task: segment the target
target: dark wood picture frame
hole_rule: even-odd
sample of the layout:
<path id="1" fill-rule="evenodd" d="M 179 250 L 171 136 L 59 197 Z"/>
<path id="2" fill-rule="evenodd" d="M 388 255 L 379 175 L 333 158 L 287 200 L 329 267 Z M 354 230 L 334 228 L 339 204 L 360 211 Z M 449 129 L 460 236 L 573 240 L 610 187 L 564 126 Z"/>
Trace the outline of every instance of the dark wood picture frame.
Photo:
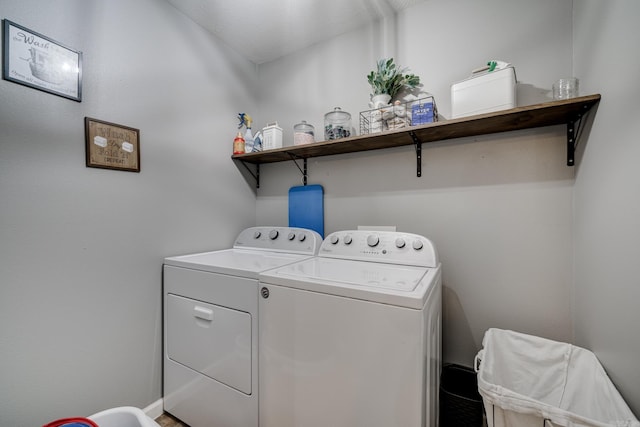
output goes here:
<path id="1" fill-rule="evenodd" d="M 74 50 L 52 39 L 6 19 L 3 19 L 3 79 L 76 101 L 81 103 L 82 97 L 82 52 Z"/>
<path id="2" fill-rule="evenodd" d="M 136 172 L 140 172 L 140 131 L 137 129 L 92 118 L 85 117 L 85 135 L 86 157 L 86 166 L 91 167 Z"/>

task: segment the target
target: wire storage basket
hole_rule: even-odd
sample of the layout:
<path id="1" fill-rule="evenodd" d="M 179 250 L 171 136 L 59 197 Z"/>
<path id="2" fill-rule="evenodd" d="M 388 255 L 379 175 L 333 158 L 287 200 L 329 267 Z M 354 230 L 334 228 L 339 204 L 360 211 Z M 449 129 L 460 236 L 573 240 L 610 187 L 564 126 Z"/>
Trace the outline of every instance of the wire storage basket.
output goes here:
<path id="1" fill-rule="evenodd" d="M 360 135 L 371 134 L 389 130 L 395 130 L 407 127 L 420 125 L 437 121 L 437 109 L 434 96 L 428 96 L 417 100 L 405 102 L 396 101 L 393 105 L 389 105 L 361 112 L 359 117 L 360 123 Z"/>

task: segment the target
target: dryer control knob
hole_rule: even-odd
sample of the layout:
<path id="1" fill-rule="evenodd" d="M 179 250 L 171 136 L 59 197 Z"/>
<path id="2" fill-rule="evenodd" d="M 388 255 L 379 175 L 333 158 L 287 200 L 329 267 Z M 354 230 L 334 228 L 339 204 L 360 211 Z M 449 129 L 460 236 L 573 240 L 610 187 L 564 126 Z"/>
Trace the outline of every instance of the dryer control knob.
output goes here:
<path id="1" fill-rule="evenodd" d="M 397 248 L 404 248 L 406 244 L 403 238 L 397 238 L 395 242 Z"/>
<path id="2" fill-rule="evenodd" d="M 375 235 L 369 235 L 367 238 L 367 242 L 368 246 L 373 247 L 377 246 L 379 242 L 379 237 Z"/>
<path id="3" fill-rule="evenodd" d="M 269 237 L 271 240 L 275 240 L 277 238 L 279 234 L 277 230 L 271 230 L 269 233 Z"/>
<path id="4" fill-rule="evenodd" d="M 291 232 L 288 235 L 288 240 L 292 241 L 293 240 L 295 239 L 295 233 Z"/>
<path id="5" fill-rule="evenodd" d="M 332 235 L 330 239 L 330 242 L 335 245 L 336 244 L 338 243 L 339 239 L 340 238 L 336 235 Z"/>
<path id="6" fill-rule="evenodd" d="M 352 237 L 350 235 L 346 235 L 343 240 L 346 245 L 350 245 L 352 242 Z"/>
<path id="7" fill-rule="evenodd" d="M 306 234 L 303 233 L 299 235 L 298 238 L 299 241 L 302 242 L 306 239 Z"/>
<path id="8" fill-rule="evenodd" d="M 423 242 L 419 240 L 415 240 L 413 243 L 413 249 L 417 250 L 421 250 L 423 247 Z"/>
<path id="9" fill-rule="evenodd" d="M 259 231 L 255 231 L 253 236 L 255 240 L 256 239 L 257 239 L 261 237 L 261 232 Z"/>

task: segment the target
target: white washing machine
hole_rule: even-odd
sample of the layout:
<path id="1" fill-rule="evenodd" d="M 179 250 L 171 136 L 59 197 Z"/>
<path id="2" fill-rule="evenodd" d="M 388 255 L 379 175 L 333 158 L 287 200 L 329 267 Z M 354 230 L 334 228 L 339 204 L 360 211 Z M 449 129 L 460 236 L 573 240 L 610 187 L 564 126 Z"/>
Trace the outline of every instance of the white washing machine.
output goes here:
<path id="1" fill-rule="evenodd" d="M 261 273 L 259 277 L 261 292 L 259 303 L 259 371 L 260 427 L 436 427 L 438 420 L 438 394 L 441 365 L 441 267 L 434 247 L 428 239 L 419 235 L 395 232 L 374 232 L 357 230 L 332 233 L 323 241 L 318 256 Z"/>
<path id="2" fill-rule="evenodd" d="M 242 230 L 231 249 L 166 258 L 163 266 L 164 334 L 164 409 L 184 421 L 191 427 L 250 427 L 258 425 L 258 273 L 316 255 L 322 239 L 315 231 L 298 228 L 281 227 L 256 227 Z"/>

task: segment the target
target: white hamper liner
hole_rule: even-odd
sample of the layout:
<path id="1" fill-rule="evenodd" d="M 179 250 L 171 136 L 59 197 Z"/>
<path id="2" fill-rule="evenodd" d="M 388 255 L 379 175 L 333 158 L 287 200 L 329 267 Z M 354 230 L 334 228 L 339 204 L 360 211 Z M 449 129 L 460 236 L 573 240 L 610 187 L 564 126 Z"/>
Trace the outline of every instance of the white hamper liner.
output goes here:
<path id="1" fill-rule="evenodd" d="M 631 411 L 609 378 L 594 354 L 588 350 L 568 344 L 506 330 L 491 328 L 484 334 L 483 347 L 476 357 L 475 367 L 478 373 L 478 389 L 484 401 L 488 427 L 540 427 L 544 426 L 589 427 L 640 427 L 640 423 Z"/>

